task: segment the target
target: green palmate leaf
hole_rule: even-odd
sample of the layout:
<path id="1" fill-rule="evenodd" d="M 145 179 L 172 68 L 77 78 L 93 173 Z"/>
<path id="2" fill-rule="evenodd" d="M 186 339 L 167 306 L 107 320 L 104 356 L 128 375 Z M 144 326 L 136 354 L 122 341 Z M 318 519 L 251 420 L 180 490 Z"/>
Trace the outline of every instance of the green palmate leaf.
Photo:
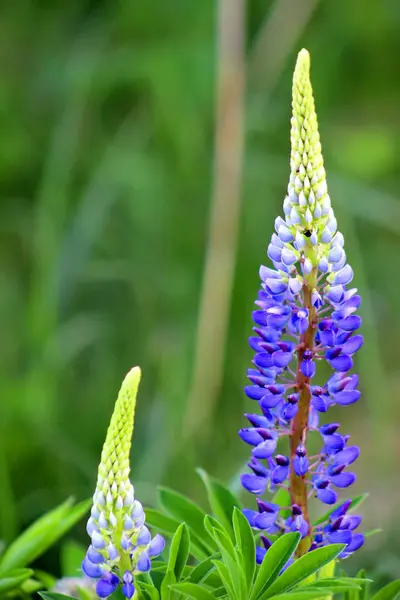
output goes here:
<path id="1" fill-rule="evenodd" d="M 253 587 L 250 596 L 250 600 L 255 600 L 261 596 L 263 592 L 271 586 L 278 577 L 280 572 L 294 553 L 298 545 L 301 538 L 300 534 L 296 532 L 292 532 L 282 536 L 272 544 L 265 556 L 259 570 Z"/>
<path id="2" fill-rule="evenodd" d="M 69 499 L 58 507 L 43 516 L 36 521 L 26 530 L 10 545 L 1 558 L 0 563 L 0 575 L 6 571 L 19 567 L 26 566 L 34 560 L 44 552 L 81 519 L 91 506 L 92 500 L 87 500 L 73 506 L 73 499 Z"/>
<path id="3" fill-rule="evenodd" d="M 232 541 L 227 532 L 217 520 L 207 515 L 204 521 L 206 529 L 215 540 L 221 553 L 222 560 L 228 571 L 228 576 L 233 584 L 234 598 L 242 598 L 246 596 L 246 580 L 243 566 L 244 560 L 240 550 L 234 548 Z"/>
<path id="4" fill-rule="evenodd" d="M 369 494 L 365 493 L 356 497 L 352 500 L 348 510 L 348 512 L 351 512 L 361 504 L 365 501 Z M 336 510 L 337 506 L 336 505 L 330 509 L 314 522 L 314 525 L 318 525 L 328 520 L 331 514 Z"/>
<path id="5" fill-rule="evenodd" d="M 41 591 L 43 592 L 38 592 L 41 597 L 45 600 L 76 600 L 76 598 L 72 597 L 71 596 L 53 592 L 47 592 Z"/>
<path id="6" fill-rule="evenodd" d="M 256 553 L 254 535 L 247 519 L 240 510 L 235 507 L 233 515 L 233 524 L 236 542 L 243 559 L 242 569 L 244 570 L 247 584 L 247 590 L 250 590 L 253 580 L 256 567 Z"/>
<path id="7" fill-rule="evenodd" d="M 213 596 L 216 598 L 224 597 L 226 598 L 227 596 L 226 591 L 224 586 L 222 586 L 213 590 Z"/>
<path id="8" fill-rule="evenodd" d="M 187 598 L 190 598 L 194 600 L 214 600 L 214 596 L 211 592 L 204 588 L 195 584 L 187 582 L 184 582 L 179 584 L 171 586 L 173 590 L 183 595 Z"/>
<path id="9" fill-rule="evenodd" d="M 372 600 L 393 600 L 399 596 L 400 590 L 400 580 L 396 580 L 386 585 L 373 596 Z"/>
<path id="10" fill-rule="evenodd" d="M 304 585 L 301 589 L 302 591 L 309 590 L 307 591 L 313 590 L 317 588 L 320 589 L 322 588 L 330 590 L 334 590 L 334 592 L 341 592 L 349 590 L 361 590 L 361 586 L 357 581 L 350 578 L 347 579 L 343 578 L 329 578 L 327 579 L 319 579 L 312 583 Z"/>
<path id="11" fill-rule="evenodd" d="M 173 518 L 168 516 L 156 509 L 146 509 L 145 511 L 147 524 L 151 526 L 165 536 L 172 538 L 181 522 Z M 208 549 L 201 541 L 197 535 L 191 530 L 191 537 L 190 552 L 194 558 L 200 561 L 208 557 L 209 553 Z"/>
<path id="12" fill-rule="evenodd" d="M 196 583 L 200 583 L 205 580 L 213 569 L 213 560 L 215 560 L 219 557 L 219 553 L 215 553 L 204 560 L 195 566 L 190 573 L 187 578 L 188 582 L 196 584 Z"/>
<path id="13" fill-rule="evenodd" d="M 172 600 L 173 593 L 172 590 L 172 585 L 176 584 L 176 578 L 174 573 L 172 570 L 168 569 L 163 579 L 161 584 L 160 589 L 161 600 Z"/>
<path id="14" fill-rule="evenodd" d="M 304 555 L 295 561 L 275 582 L 269 589 L 265 599 L 274 595 L 281 594 L 290 590 L 298 584 L 303 581 L 316 572 L 321 568 L 336 558 L 340 552 L 344 549 L 345 545 L 341 544 L 333 544 L 314 550 L 309 553 Z M 270 553 L 270 548 L 266 556 Z"/>
<path id="15" fill-rule="evenodd" d="M 33 571 L 30 569 L 22 569 L 14 569 L 9 571 L 5 573 L 0 576 L 0 594 L 2 594 L 9 591 L 20 587 L 23 582 L 24 582 L 33 575 Z"/>
<path id="16" fill-rule="evenodd" d="M 159 510 L 155 509 L 145 508 L 146 519 L 146 523 L 157 529 L 159 532 L 165 535 L 172 536 L 175 534 L 176 530 L 180 524 L 180 521 L 166 515 Z"/>
<path id="17" fill-rule="evenodd" d="M 230 598 L 236 598 L 237 596 L 235 589 L 234 584 L 232 580 L 228 569 L 224 562 L 217 560 L 213 561 L 213 562 L 216 569 L 225 589 L 228 594 Z"/>
<path id="18" fill-rule="evenodd" d="M 165 488 L 159 488 L 159 496 L 160 504 L 169 515 L 178 520 L 186 523 L 190 531 L 201 543 L 206 550 L 215 552 L 216 548 L 215 544 L 212 539 L 207 533 L 204 528 L 204 520 L 206 513 L 198 506 L 193 502 L 184 496 L 172 490 Z"/>
<path id="19" fill-rule="evenodd" d="M 308 590 L 296 591 L 285 593 L 279 595 L 273 596 L 273 600 L 312 600 L 315 598 L 321 598 L 321 600 L 334 593 L 326 589 L 322 588 L 316 588 L 312 590 Z M 266 592 L 261 598 L 268 597 Z"/>
<path id="20" fill-rule="evenodd" d="M 160 596 L 160 595 L 157 589 L 153 586 L 147 583 L 143 582 L 142 581 L 139 585 L 140 591 L 145 599 L 146 600 L 159 600 Z"/>
<path id="21" fill-rule="evenodd" d="M 86 550 L 83 546 L 72 540 L 68 540 L 63 543 L 61 550 L 61 565 L 62 573 L 63 577 L 72 577 L 77 576 L 77 574 L 81 572 L 81 565 L 83 560 L 85 556 Z"/>
<path id="22" fill-rule="evenodd" d="M 168 570 L 173 570 L 176 580 L 179 581 L 181 577 L 189 555 L 190 537 L 188 529 L 185 523 L 182 523 L 178 528 L 172 540 L 172 541 L 169 553 Z"/>
<path id="23" fill-rule="evenodd" d="M 277 492 L 273 495 L 272 502 L 275 504 L 280 505 L 281 509 L 280 513 L 284 519 L 291 515 L 291 501 L 289 491 L 283 488 L 279 488 Z"/>
<path id="24" fill-rule="evenodd" d="M 216 518 L 220 520 L 229 533 L 233 536 L 232 521 L 232 516 L 235 507 L 241 509 L 241 506 L 239 501 L 232 492 L 221 483 L 208 475 L 203 469 L 197 469 L 197 472 L 202 479 L 206 488 L 211 509 Z"/>

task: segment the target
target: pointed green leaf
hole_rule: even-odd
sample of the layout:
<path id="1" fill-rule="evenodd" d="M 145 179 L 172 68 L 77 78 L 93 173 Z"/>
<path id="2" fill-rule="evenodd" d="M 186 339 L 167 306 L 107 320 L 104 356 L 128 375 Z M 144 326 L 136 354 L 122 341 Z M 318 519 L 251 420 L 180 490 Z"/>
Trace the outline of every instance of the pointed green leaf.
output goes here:
<path id="1" fill-rule="evenodd" d="M 180 594 L 184 595 L 186 598 L 190 598 L 194 600 L 214 600 L 214 597 L 212 593 L 206 589 L 198 585 L 192 583 L 185 582 L 171 586 L 172 589 Z"/>
<path id="2" fill-rule="evenodd" d="M 30 569 L 14 569 L 9 571 L 5 573 L 0 576 L 0 594 L 7 592 L 16 588 L 19 588 L 22 583 L 32 576 L 34 572 Z"/>
<path id="3" fill-rule="evenodd" d="M 156 509 L 145 509 L 146 519 L 146 523 L 165 536 L 172 538 L 180 524 L 178 520 L 168 516 Z M 209 551 L 205 545 L 201 541 L 198 536 L 191 531 L 191 535 L 190 554 L 195 558 L 200 561 L 204 559 L 209 555 Z"/>
<path id="4" fill-rule="evenodd" d="M 299 583 L 305 580 L 324 566 L 336 558 L 345 547 L 343 544 L 332 544 L 315 550 L 300 557 L 282 574 L 268 590 L 266 598 L 289 591 Z M 266 554 L 267 557 L 271 549 Z"/>
<path id="5" fill-rule="evenodd" d="M 250 600 L 255 600 L 260 597 L 263 592 L 276 580 L 280 572 L 294 553 L 298 545 L 301 538 L 300 534 L 296 532 L 284 534 L 273 543 L 266 554 L 260 567 L 250 596 Z"/>
<path id="6" fill-rule="evenodd" d="M 216 546 L 212 539 L 204 529 L 204 520 L 206 513 L 198 506 L 193 502 L 184 496 L 172 490 L 165 488 L 159 488 L 159 496 L 160 504 L 169 515 L 181 522 L 186 522 L 192 536 L 192 534 L 200 540 L 202 545 L 208 550 L 216 551 Z"/>
<path id="7" fill-rule="evenodd" d="M 161 596 L 161 600 L 170 600 L 172 596 L 172 591 L 171 586 L 175 584 L 176 584 L 176 579 L 173 571 L 171 570 L 167 570 L 160 587 Z"/>
<path id="8" fill-rule="evenodd" d="M 396 580 L 388 584 L 381 589 L 373 596 L 372 600 L 394 600 L 399 595 L 400 591 L 400 580 Z"/>
<path id="9" fill-rule="evenodd" d="M 316 588 L 309 591 L 304 590 L 296 592 L 296 591 L 285 593 L 279 595 L 273 596 L 273 600 L 312 600 L 315 598 L 319 598 L 323 600 L 328 596 L 334 594 L 328 590 L 323 588 Z M 264 600 L 267 596 L 267 591 L 265 594 L 261 596 L 260 600 Z"/>
<path id="10" fill-rule="evenodd" d="M 41 591 L 43 592 L 38 592 L 41 597 L 45 600 L 76 600 L 76 598 L 72 597 L 71 596 L 53 592 Z"/>
<path id="11" fill-rule="evenodd" d="M 176 580 L 179 581 L 187 561 L 189 555 L 190 537 L 188 529 L 185 523 L 182 523 L 178 528 L 172 540 L 169 553 L 168 570 L 173 570 Z"/>
<path id="12" fill-rule="evenodd" d="M 36 521 L 17 538 L 7 549 L 1 558 L 0 563 L 0 574 L 12 569 L 26 566 L 42 554 L 79 521 L 90 508 L 92 501 L 88 499 L 74 506 L 72 497 L 55 509 L 41 517 Z"/>
<path id="13" fill-rule="evenodd" d="M 235 506 L 233 514 L 233 526 L 237 545 L 241 552 L 243 559 L 243 569 L 245 573 L 247 585 L 247 590 L 250 590 L 253 580 L 256 567 L 256 550 L 254 536 L 253 532 L 247 519 L 242 512 Z"/>
<path id="14" fill-rule="evenodd" d="M 213 562 L 216 569 L 222 582 L 224 587 L 230 598 L 236 598 L 237 596 L 234 585 L 229 573 L 228 569 L 224 563 L 224 562 L 217 560 L 213 561 Z"/>
<path id="15" fill-rule="evenodd" d="M 190 573 L 187 578 L 188 582 L 196 584 L 200 583 L 205 580 L 213 569 L 213 561 L 219 557 L 219 553 L 215 553 L 204 560 L 195 566 Z"/>
<path id="16" fill-rule="evenodd" d="M 211 509 L 215 517 L 220 520 L 231 536 L 233 535 L 232 524 L 232 517 L 234 508 L 242 509 L 239 501 L 230 490 L 217 480 L 211 477 L 202 469 L 197 469 L 197 472 L 203 481 L 206 488 Z"/>
<path id="17" fill-rule="evenodd" d="M 145 600 L 159 600 L 160 596 L 158 591 L 154 586 L 144 582 L 140 582 L 139 586 L 140 590 L 145 598 L 147 599 Z"/>

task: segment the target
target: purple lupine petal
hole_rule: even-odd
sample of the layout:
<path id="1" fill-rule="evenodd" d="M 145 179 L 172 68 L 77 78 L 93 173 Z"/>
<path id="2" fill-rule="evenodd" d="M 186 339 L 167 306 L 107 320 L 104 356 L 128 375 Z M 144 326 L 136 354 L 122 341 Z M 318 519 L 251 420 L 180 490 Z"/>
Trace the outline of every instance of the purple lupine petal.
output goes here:
<path id="1" fill-rule="evenodd" d="M 356 315 L 352 315 L 340 320 L 336 323 L 339 328 L 344 330 L 347 331 L 354 331 L 358 329 L 361 325 L 362 321 L 360 316 Z"/>
<path id="2" fill-rule="evenodd" d="M 254 516 L 253 522 L 253 526 L 259 529 L 264 530 L 268 529 L 270 527 L 275 524 L 276 516 L 277 515 L 269 513 L 263 512 L 265 513 L 259 513 Z"/>
<path id="3" fill-rule="evenodd" d="M 341 372 L 345 372 L 349 371 L 352 367 L 353 366 L 353 362 L 350 356 L 343 354 L 330 360 L 328 359 L 329 364 L 335 369 Z"/>
<path id="4" fill-rule="evenodd" d="M 344 294 L 344 289 L 342 285 L 335 285 L 330 288 L 330 289 L 326 295 L 326 298 L 335 304 L 339 304 L 343 300 Z"/>
<path id="5" fill-rule="evenodd" d="M 291 361 L 293 356 L 292 353 L 280 350 L 273 353 L 272 356 L 273 365 L 277 367 L 282 368 L 286 367 Z"/>
<path id="6" fill-rule="evenodd" d="M 241 474 L 241 483 L 244 488 L 251 493 L 261 495 L 265 492 L 267 485 L 268 480 L 264 477 L 257 476 L 253 474 Z"/>
<path id="7" fill-rule="evenodd" d="M 136 541 L 136 545 L 139 546 L 146 546 L 149 544 L 151 540 L 151 536 L 150 532 L 147 527 L 143 526 L 139 533 L 139 534 Z"/>
<path id="8" fill-rule="evenodd" d="M 263 350 L 262 345 L 261 347 L 262 340 L 258 337 L 252 336 L 248 338 L 248 342 L 251 348 L 257 353 L 262 352 Z"/>
<path id="9" fill-rule="evenodd" d="M 87 557 L 90 562 L 96 564 L 100 564 L 104 562 L 104 558 L 103 555 L 90 545 L 87 552 Z"/>
<path id="10" fill-rule="evenodd" d="M 132 598 L 135 592 L 135 588 L 133 584 L 134 583 L 124 583 L 122 587 L 122 592 L 125 597 L 129 600 Z"/>
<path id="11" fill-rule="evenodd" d="M 271 292 L 274 295 L 280 294 L 287 290 L 287 283 L 282 280 L 268 278 L 265 283 L 266 283 L 267 290 Z"/>
<path id="12" fill-rule="evenodd" d="M 352 536 L 351 531 L 347 530 L 338 530 L 327 534 L 327 537 L 328 541 L 333 544 L 336 543 L 344 544 L 348 544 L 352 541 Z"/>
<path id="13" fill-rule="evenodd" d="M 352 404 L 358 401 L 361 395 L 360 391 L 356 390 L 345 390 L 334 395 L 334 402 L 345 406 L 348 405 Z"/>
<path id="14" fill-rule="evenodd" d="M 301 371 L 305 377 L 311 378 L 315 375 L 316 369 L 316 368 L 315 364 L 313 360 L 303 360 L 301 363 L 300 367 Z"/>
<path id="15" fill-rule="evenodd" d="M 247 396 L 251 399 L 256 400 L 260 400 L 263 396 L 265 393 L 265 389 L 262 388 L 256 385 L 252 386 L 245 386 L 244 390 Z"/>
<path id="16" fill-rule="evenodd" d="M 272 422 L 263 415 L 257 414 L 253 414 L 245 413 L 245 415 L 244 415 L 249 421 L 253 427 L 264 428 L 269 428 Z"/>
<path id="17" fill-rule="evenodd" d="M 264 368 L 268 368 L 273 366 L 273 363 L 271 355 L 267 352 L 257 353 L 254 359 L 254 361 L 256 365 Z"/>
<path id="18" fill-rule="evenodd" d="M 342 349 L 343 353 L 351 355 L 355 353 L 362 347 L 364 339 L 362 335 L 356 335 L 352 337 L 348 340 L 348 341 L 344 343 Z"/>
<path id="19" fill-rule="evenodd" d="M 335 455 L 333 466 L 340 466 L 342 465 L 347 466 L 351 464 L 356 461 L 359 455 L 359 448 L 356 446 L 351 446 L 340 452 Z"/>
<path id="20" fill-rule="evenodd" d="M 268 257 L 273 261 L 275 261 L 279 262 L 281 258 L 281 254 L 282 252 L 281 248 L 278 247 L 271 243 L 268 246 L 267 253 Z M 270 276 L 265 280 L 264 280 L 267 285 L 267 282 L 271 280 Z"/>
<path id="21" fill-rule="evenodd" d="M 149 545 L 148 552 L 149 557 L 155 557 L 160 555 L 163 551 L 165 547 L 165 540 L 161 535 L 157 534 L 156 534 Z"/>
<path id="22" fill-rule="evenodd" d="M 277 444 L 277 440 L 271 439 L 267 439 L 252 449 L 252 455 L 256 458 L 263 459 L 268 458 L 273 455 L 276 449 Z"/>
<path id="23" fill-rule="evenodd" d="M 261 398 L 260 402 L 260 406 L 264 409 L 267 409 L 274 408 L 279 404 L 282 399 L 282 396 L 278 395 L 270 394 L 266 394 Z"/>
<path id="24" fill-rule="evenodd" d="M 247 464 L 251 469 L 255 475 L 262 477 L 268 478 L 269 476 L 269 469 L 268 469 L 259 461 L 255 458 L 251 457 L 249 462 Z"/>
<path id="25" fill-rule="evenodd" d="M 347 285 L 353 278 L 353 271 L 349 264 L 343 267 L 340 271 L 336 272 L 336 274 L 333 280 L 332 284 L 333 286 L 340 285 Z"/>
<path id="26" fill-rule="evenodd" d="M 270 268 L 262 265 L 259 270 L 259 274 L 261 281 L 265 282 L 266 280 L 270 278 L 281 279 L 281 275 L 277 272 Z"/>
<path id="27" fill-rule="evenodd" d="M 343 449 L 345 444 L 345 440 L 344 437 L 338 434 L 334 434 L 330 435 L 322 435 L 324 443 L 328 448 L 332 450 L 339 451 Z"/>
<path id="28" fill-rule="evenodd" d="M 108 572 L 103 574 L 103 577 L 97 582 L 96 587 L 96 592 L 99 597 L 102 598 L 108 597 L 110 595 L 115 591 L 119 583 L 119 579 L 114 573 Z"/>
<path id="29" fill-rule="evenodd" d="M 264 439 L 260 433 L 254 428 L 241 428 L 243 429 L 239 430 L 239 435 L 243 441 L 250 445 L 256 446 L 264 441 Z"/>
<path id="30" fill-rule="evenodd" d="M 98 578 L 102 577 L 103 573 L 103 569 L 100 567 L 98 563 L 94 563 L 86 556 L 83 561 L 82 564 L 82 569 L 85 574 L 86 575 L 91 578 Z M 103 559 L 102 563 L 105 560 Z"/>
<path id="31" fill-rule="evenodd" d="M 339 488 L 346 488 L 350 486 L 354 483 L 356 479 L 356 475 L 354 473 L 348 472 L 344 472 L 337 475 L 334 475 L 330 476 L 330 480 L 332 484 Z"/>
<path id="32" fill-rule="evenodd" d="M 360 524 L 362 520 L 362 517 L 358 515 L 347 515 L 343 518 L 341 526 L 342 528 L 346 528 L 352 531 L 357 528 Z"/>
<path id="33" fill-rule="evenodd" d="M 316 490 L 316 494 L 319 500 L 324 503 L 330 505 L 335 504 L 337 500 L 337 494 L 332 490 L 328 488 L 324 488 L 326 489 L 318 489 Z"/>
<path id="34" fill-rule="evenodd" d="M 258 546 L 256 546 L 256 563 L 259 565 L 261 565 L 266 554 L 266 549 Z"/>
<path id="35" fill-rule="evenodd" d="M 309 465 L 309 460 L 305 457 L 301 457 L 295 456 L 293 460 L 293 468 L 295 472 L 299 477 L 303 477 L 307 474 Z"/>
<path id="36" fill-rule="evenodd" d="M 136 565 L 136 568 L 141 572 L 147 572 L 150 570 L 151 566 L 150 558 L 149 557 L 147 551 L 143 551 L 140 555 Z"/>
<path id="37" fill-rule="evenodd" d="M 352 536 L 352 540 L 345 550 L 345 551 L 347 555 L 354 552 L 360 548 L 364 544 L 365 538 L 364 534 L 359 533 Z"/>
<path id="38" fill-rule="evenodd" d="M 246 518 L 251 526 L 253 526 L 254 521 L 255 517 L 260 513 L 257 513 L 255 510 L 247 509 L 243 509 L 243 513 Z"/>
<path id="39" fill-rule="evenodd" d="M 288 478 L 289 472 L 289 467 L 287 466 L 276 466 L 271 472 L 271 482 L 275 484 L 279 484 L 283 482 Z"/>

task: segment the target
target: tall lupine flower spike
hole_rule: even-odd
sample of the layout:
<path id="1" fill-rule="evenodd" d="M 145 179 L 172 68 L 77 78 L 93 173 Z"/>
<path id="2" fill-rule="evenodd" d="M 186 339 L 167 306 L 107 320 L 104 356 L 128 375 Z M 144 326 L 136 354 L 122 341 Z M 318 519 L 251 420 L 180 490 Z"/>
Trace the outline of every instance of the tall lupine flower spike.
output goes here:
<path id="1" fill-rule="evenodd" d="M 249 385 L 245 388 L 246 395 L 258 404 L 260 412 L 246 415 L 251 426 L 238 432 L 242 439 L 253 447 L 249 465 L 251 472 L 242 475 L 242 486 L 258 497 L 281 486 L 290 492 L 291 516 L 284 519 L 278 505 L 257 499 L 258 511 L 246 510 L 245 514 L 253 527 L 262 531 L 263 546 L 257 549 L 257 561 L 261 560 L 269 546 L 268 535 L 297 530 L 303 535 L 298 551 L 299 555 L 327 543 L 342 542 L 347 545 L 341 557 L 347 557 L 364 543 L 363 535 L 354 531 L 362 519 L 347 514 L 351 502 L 339 503 L 325 523 L 312 527 L 309 514 L 309 500 L 313 495 L 326 505 L 336 505 L 338 498 L 336 489 L 347 488 L 357 477 L 346 469 L 358 458 L 359 448 L 349 443 L 349 436 L 339 433 L 339 423 L 319 424 L 319 417 L 335 404 L 345 406 L 355 403 L 360 397 L 357 375 L 349 373 L 353 365 L 353 356 L 363 345 L 363 336 L 354 334 L 361 324 L 361 318 L 355 314 L 361 302 L 356 289 L 348 289 L 354 273 L 346 260 L 343 235 L 339 232 L 328 194 L 309 71 L 310 59 L 307 50 L 302 50 L 299 54 L 293 78 L 293 115 L 291 121 L 291 171 L 287 195 L 283 204 L 284 218 L 277 217 L 273 234 L 267 252 L 273 267 L 260 266 L 261 287 L 253 314 L 255 335 L 248 340 L 255 353 L 254 367 L 248 370 Z M 308 433 L 320 435 L 322 447 L 317 455 L 309 456 L 307 448 Z M 317 364 L 325 360 L 334 372 L 321 386 L 317 384 L 318 371 Z M 288 436 L 288 455 L 277 453 L 278 441 Z"/>
<path id="2" fill-rule="evenodd" d="M 96 592 L 99 597 L 104 598 L 113 593 L 121 584 L 124 596 L 129 599 L 135 594 L 134 575 L 143 572 L 149 571 L 151 566 L 151 558 L 161 553 L 164 547 L 164 539 L 157 534 L 153 539 L 145 524 L 145 515 L 141 503 L 134 498 L 134 489 L 129 479 L 130 467 L 129 456 L 134 423 L 134 417 L 137 392 L 141 374 L 139 367 L 134 367 L 126 376 L 122 384 L 115 406 L 103 448 L 99 468 L 96 488 L 93 498 L 93 505 L 87 525 L 87 531 L 92 540 L 81 568 L 85 574 L 96 581 Z"/>

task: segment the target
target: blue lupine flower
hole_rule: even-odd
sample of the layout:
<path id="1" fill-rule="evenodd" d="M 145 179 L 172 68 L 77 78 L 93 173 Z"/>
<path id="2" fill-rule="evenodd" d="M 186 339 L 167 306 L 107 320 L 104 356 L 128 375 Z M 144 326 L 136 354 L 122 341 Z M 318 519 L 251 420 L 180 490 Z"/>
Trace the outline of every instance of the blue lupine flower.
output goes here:
<path id="1" fill-rule="evenodd" d="M 262 559 L 269 547 L 268 535 L 286 531 L 300 531 L 302 538 L 299 554 L 322 545 L 339 541 L 347 545 L 342 557 L 346 557 L 362 545 L 364 537 L 354 532 L 361 518 L 348 515 L 349 503 L 341 504 L 333 511 L 328 523 L 312 528 L 308 508 L 308 498 L 311 493 L 324 504 L 331 506 L 338 502 L 337 490 L 350 487 L 357 477 L 347 468 L 358 458 L 359 448 L 349 444 L 349 436 L 339 432 L 340 424 L 328 422 L 320 424 L 320 418 L 335 404 L 345 406 L 356 403 L 360 397 L 357 375 L 351 373 L 354 355 L 363 345 L 363 336 L 357 333 L 362 321 L 356 313 L 361 301 L 356 289 L 349 286 L 353 278 L 353 271 L 347 262 L 343 236 L 338 230 L 327 188 L 309 73 L 309 54 L 303 49 L 299 55 L 293 79 L 293 116 L 291 122 L 291 172 L 287 195 L 283 204 L 284 218 L 278 216 L 267 254 L 273 265 L 260 267 L 261 288 L 256 301 L 257 309 L 253 312 L 254 334 L 248 341 L 254 352 L 253 367 L 248 370 L 249 385 L 245 389 L 246 395 L 259 406 L 260 412 L 246 415 L 251 427 L 240 430 L 240 437 L 252 447 L 249 472 L 242 475 L 241 481 L 244 488 L 258 497 L 281 486 L 288 488 L 291 498 L 291 517 L 284 519 L 277 507 L 257 499 L 258 511 L 245 510 L 245 514 L 253 527 L 264 531 L 263 546 L 257 548 L 257 560 Z M 310 457 L 307 451 L 307 435 L 320 435 L 321 449 L 318 455 Z M 324 360 L 334 371 L 325 383 L 321 382 L 318 364 Z M 290 456 L 279 453 L 278 440 L 289 436 Z"/>
<path id="2" fill-rule="evenodd" d="M 119 394 L 103 448 L 91 513 L 87 526 L 87 532 L 92 539 L 81 568 L 85 574 L 96 581 L 96 593 L 101 598 L 109 597 L 121 584 L 123 595 L 129 600 L 135 594 L 134 574 L 150 571 L 150 558 L 157 556 L 162 552 L 165 544 L 164 539 L 158 534 L 152 539 L 149 531 L 145 525 L 145 515 L 141 503 L 134 498 L 134 490 L 129 478 L 129 456 L 134 419 L 136 395 L 140 377 L 140 369 L 136 367 L 129 372 L 123 383 Z"/>

